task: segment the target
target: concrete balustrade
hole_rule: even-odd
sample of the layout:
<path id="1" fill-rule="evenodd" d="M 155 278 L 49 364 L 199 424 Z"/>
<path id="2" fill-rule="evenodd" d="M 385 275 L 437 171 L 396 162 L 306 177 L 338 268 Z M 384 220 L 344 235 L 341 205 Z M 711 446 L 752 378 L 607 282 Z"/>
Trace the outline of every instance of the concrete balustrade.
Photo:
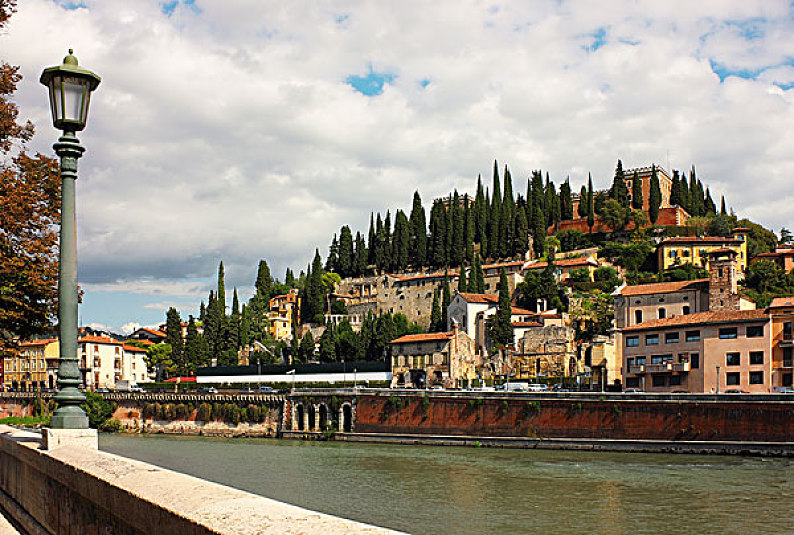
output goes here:
<path id="1" fill-rule="evenodd" d="M 40 449 L 40 434 L 0 425 L 0 507 L 30 534 L 63 534 L 112 533 L 117 535 L 177 533 L 182 535 L 219 534 L 241 535 L 246 534 L 366 534 L 377 535 L 397 532 L 307 510 L 141 462 L 99 451 L 68 445 L 47 451 Z"/>

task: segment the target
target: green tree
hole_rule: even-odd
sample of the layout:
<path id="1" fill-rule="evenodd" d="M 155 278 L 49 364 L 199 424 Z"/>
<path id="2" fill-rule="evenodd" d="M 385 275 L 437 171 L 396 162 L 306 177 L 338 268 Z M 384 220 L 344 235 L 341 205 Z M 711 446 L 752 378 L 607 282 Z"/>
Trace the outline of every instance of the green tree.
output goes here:
<path id="1" fill-rule="evenodd" d="M 494 258 L 498 258 L 499 254 L 500 238 L 500 226 L 502 207 L 501 190 L 498 171 L 498 165 L 495 160 L 493 172 L 493 183 L 491 195 L 491 205 L 488 214 L 488 243 L 489 247 L 488 252 L 488 256 Z"/>
<path id="2" fill-rule="evenodd" d="M 484 293 L 484 275 L 482 267 L 481 259 L 479 254 L 475 254 L 472 264 L 470 282 L 468 286 L 469 292 L 474 293 Z"/>
<path id="3" fill-rule="evenodd" d="M 572 192 L 568 178 L 560 187 L 560 194 L 561 216 L 562 220 L 573 220 L 573 209 Z"/>
<path id="4" fill-rule="evenodd" d="M 724 196 L 721 196 L 721 202 L 720 215 L 727 215 L 726 206 Z"/>
<path id="5" fill-rule="evenodd" d="M 478 174 L 477 189 L 475 198 L 474 223 L 474 239 L 476 242 L 481 244 L 481 251 L 483 242 L 486 238 L 487 228 L 487 224 L 488 204 L 486 200 L 483 188 L 481 176 Z"/>
<path id="6" fill-rule="evenodd" d="M 611 198 L 606 200 L 604 207 L 600 215 L 601 221 L 613 232 L 622 232 L 628 223 L 630 209 L 620 203 L 615 199 Z"/>
<path id="7" fill-rule="evenodd" d="M 174 307 L 170 307 L 167 312 L 166 317 L 166 341 L 171 347 L 171 357 L 178 370 L 185 370 L 184 350 L 181 326 L 181 319 L 179 313 Z"/>
<path id="8" fill-rule="evenodd" d="M 587 189 L 584 184 L 581 188 L 579 195 L 579 202 L 577 206 L 577 215 L 581 218 L 586 218 L 588 214 L 588 196 Z"/>
<path id="9" fill-rule="evenodd" d="M 464 264 L 461 264 L 459 268 L 458 284 L 457 291 L 460 293 L 466 293 L 468 290 L 468 285 L 466 273 L 466 269 Z"/>
<path id="10" fill-rule="evenodd" d="M 194 318 L 190 314 L 188 323 L 184 349 L 184 366 L 177 370 L 178 374 L 187 376 L 194 374 L 197 367 L 203 364 L 203 359 L 200 354 L 201 350 L 199 340 L 199 336 Z"/>
<path id="11" fill-rule="evenodd" d="M 499 299 L 496 313 L 489 317 L 486 323 L 491 346 L 497 348 L 509 346 L 513 344 L 513 335 L 511 319 L 512 313 L 510 294 L 506 273 L 503 268 L 500 273 L 499 292 Z"/>
<path id="12" fill-rule="evenodd" d="M 649 209 L 648 213 L 651 224 L 655 224 L 659 215 L 659 210 L 662 200 L 660 185 L 656 170 L 655 165 L 652 165 L 652 172 L 650 184 L 649 199 Z"/>
<path id="13" fill-rule="evenodd" d="M 518 203 L 515 220 L 514 242 L 512 248 L 512 253 L 523 258 L 528 249 L 528 223 L 526 217 L 526 211 L 522 202 Z"/>
<path id="14" fill-rule="evenodd" d="M 348 277 L 352 276 L 354 271 L 353 266 L 355 261 L 354 252 L 354 247 L 352 233 L 348 225 L 344 225 L 340 230 L 338 257 L 338 273 L 343 277 Z"/>
<path id="15" fill-rule="evenodd" d="M 170 344 L 164 343 L 160 343 L 149 346 L 147 353 L 145 358 L 148 370 L 155 373 L 157 381 L 162 381 L 171 377 L 177 370 L 172 358 L 172 348 Z"/>
<path id="16" fill-rule="evenodd" d="M 633 177 L 632 184 L 632 200 L 631 205 L 633 209 L 639 210 L 643 210 L 643 200 L 642 183 L 639 177 L 638 171 L 635 170 Z"/>
<path id="17" fill-rule="evenodd" d="M 325 330 L 319 339 L 319 360 L 322 362 L 333 362 L 337 360 L 336 351 L 336 344 L 334 330 L 334 325 L 332 322 L 328 322 Z"/>
<path id="18" fill-rule="evenodd" d="M 411 246 L 411 263 L 414 267 L 418 268 L 424 265 L 427 254 L 427 229 L 425 211 L 418 191 L 414 191 L 413 203 L 410 218 L 410 222 L 411 234 L 410 238 Z"/>
<path id="19" fill-rule="evenodd" d="M 445 273 L 442 285 L 441 321 L 442 330 L 446 330 L 448 325 L 448 308 L 451 301 L 451 294 L 449 282 L 448 273 Z"/>
<path id="20" fill-rule="evenodd" d="M 299 359 L 300 362 L 310 362 L 314 360 L 315 342 L 311 330 L 308 330 L 302 339 L 301 338 L 300 344 L 298 349 Z"/>
<path id="21" fill-rule="evenodd" d="M 430 332 L 439 332 L 443 330 L 442 325 L 441 327 L 442 315 L 441 308 L 439 300 L 439 293 L 437 288 L 434 291 L 432 304 L 431 309 Z"/>
<path id="22" fill-rule="evenodd" d="M 588 181 L 587 204 L 587 222 L 590 232 L 592 233 L 594 222 L 595 221 L 594 216 L 595 213 L 594 208 L 594 197 L 593 190 L 592 181 L 590 173 L 588 173 Z"/>
<path id="23" fill-rule="evenodd" d="M 339 271 L 339 245 L 336 233 L 334 234 L 331 243 L 329 247 L 329 254 L 325 266 L 325 271 Z"/>
<path id="24" fill-rule="evenodd" d="M 465 252 L 464 219 L 464 211 L 461 207 L 461 198 L 455 189 L 450 208 L 450 218 L 452 223 L 451 228 L 451 245 L 449 259 L 452 264 L 459 264 L 463 261 Z"/>
<path id="25" fill-rule="evenodd" d="M 355 242 L 355 261 L 353 266 L 354 276 L 360 276 L 365 273 L 367 265 L 368 253 L 364 239 L 360 232 L 357 232 Z"/>
<path id="26" fill-rule="evenodd" d="M 615 200 L 622 206 L 628 206 L 628 190 L 625 184 L 625 182 L 621 160 L 619 159 L 617 163 L 612 186 L 610 190 L 610 198 Z"/>

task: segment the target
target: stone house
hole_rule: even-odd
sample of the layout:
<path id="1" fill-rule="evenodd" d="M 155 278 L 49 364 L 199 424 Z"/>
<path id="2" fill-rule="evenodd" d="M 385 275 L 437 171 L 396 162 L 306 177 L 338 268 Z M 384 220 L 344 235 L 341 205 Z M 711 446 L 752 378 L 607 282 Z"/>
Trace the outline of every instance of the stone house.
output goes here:
<path id="1" fill-rule="evenodd" d="M 790 244 L 781 244 L 776 247 L 775 252 L 761 253 L 751 259 L 751 263 L 760 260 L 768 260 L 776 263 L 787 273 L 794 269 L 794 245 Z"/>
<path id="2" fill-rule="evenodd" d="M 269 304 L 268 320 L 270 325 L 270 335 L 277 341 L 287 339 L 291 339 L 293 327 L 301 324 L 300 314 L 301 300 L 298 289 L 291 289 L 288 293 L 276 296 L 270 299 Z"/>
<path id="3" fill-rule="evenodd" d="M 415 322 L 427 330 L 430 325 L 430 318 L 432 309 L 433 295 L 436 290 L 441 290 L 445 275 L 452 290 L 457 284 L 457 270 L 448 272 L 440 272 L 400 275 L 390 274 L 379 277 L 376 301 L 377 314 L 391 313 L 392 314 L 401 313 L 405 315 L 409 322 Z"/>
<path id="4" fill-rule="evenodd" d="M 540 376 L 553 376 L 558 377 L 578 375 L 584 371 L 583 364 L 580 360 L 576 350 L 575 341 L 575 332 L 571 327 L 560 325 L 540 325 L 526 330 L 523 335 L 518 341 L 516 349 L 511 356 L 511 364 L 515 379 L 528 379 Z"/>
<path id="5" fill-rule="evenodd" d="M 457 329 L 448 332 L 407 335 L 391 341 L 391 355 L 392 387 L 407 387 L 422 388 L 438 385 L 445 387 L 460 387 L 470 384 L 470 381 L 476 378 L 476 360 L 473 340 L 465 333 Z"/>

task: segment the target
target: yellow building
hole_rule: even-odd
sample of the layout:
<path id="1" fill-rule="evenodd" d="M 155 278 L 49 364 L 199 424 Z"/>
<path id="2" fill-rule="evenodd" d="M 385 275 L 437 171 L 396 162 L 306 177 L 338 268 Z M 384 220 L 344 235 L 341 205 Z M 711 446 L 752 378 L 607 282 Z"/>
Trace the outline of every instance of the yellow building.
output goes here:
<path id="1" fill-rule="evenodd" d="M 745 228 L 734 228 L 731 237 L 674 237 L 663 240 L 657 250 L 659 267 L 664 270 L 685 264 L 691 264 L 708 270 L 709 266 L 708 258 L 710 253 L 720 249 L 729 249 L 737 252 L 737 268 L 741 279 L 748 262 L 747 253 L 747 234 L 749 230 Z"/>
<path id="2" fill-rule="evenodd" d="M 31 391 L 46 388 L 55 388 L 59 353 L 59 343 L 57 339 L 41 339 L 21 342 L 18 349 L 18 353 L 14 356 L 5 358 L 3 364 L 4 375 L 3 380 L 5 390 Z"/>
<path id="3" fill-rule="evenodd" d="M 293 326 L 300 325 L 300 308 L 301 300 L 297 289 L 292 289 L 286 294 L 276 296 L 270 299 L 269 306 L 268 318 L 270 325 L 270 333 L 276 341 L 288 338 L 292 335 Z"/>

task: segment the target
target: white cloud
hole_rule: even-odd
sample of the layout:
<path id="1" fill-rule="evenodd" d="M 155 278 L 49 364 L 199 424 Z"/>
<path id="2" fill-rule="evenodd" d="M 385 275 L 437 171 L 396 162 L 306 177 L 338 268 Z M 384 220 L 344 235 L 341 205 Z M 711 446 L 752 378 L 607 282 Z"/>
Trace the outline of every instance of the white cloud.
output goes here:
<path id="1" fill-rule="evenodd" d="M 687 170 L 693 162 L 717 199 L 722 193 L 737 211 L 775 229 L 794 226 L 787 210 L 770 210 L 771 202 L 785 207 L 794 201 L 789 182 L 794 170 L 792 93 L 773 84 L 791 83 L 792 9 L 788 2 L 705 1 L 701 2 L 516 2 L 494 5 L 475 2 L 327 3 L 197 2 L 198 11 L 180 4 L 169 18 L 161 12 L 159 2 L 86 1 L 87 8 L 67 11 L 46 0 L 22 2 L 0 43 L 26 76 L 18 95 L 23 115 L 38 123 L 34 148 L 47 153 L 56 134 L 48 124 L 45 90 L 37 82 L 41 68 L 56 63 L 71 46 L 83 64 L 103 75 L 82 140 L 86 146 L 78 183 L 81 283 L 87 290 L 163 294 L 173 302 L 205 297 L 220 258 L 225 261 L 228 287 L 252 284 L 258 259 L 267 257 L 275 275 L 283 277 L 284 268 L 303 269 L 318 246 L 322 252 L 342 223 L 365 232 L 370 212 L 409 207 L 413 190 L 419 189 L 428 208 L 431 199 L 454 188 L 471 191 L 480 172 L 489 184 L 493 158 L 510 165 L 518 193 L 532 169 L 546 169 L 557 183 L 569 175 L 576 189 L 591 171 L 597 185 L 606 186 L 618 157 L 629 167 L 654 162 Z M 362 96 L 343 81 L 351 74 L 365 75 L 371 69 L 396 76 L 375 99 Z M 711 61 L 732 70 L 763 69 L 754 81 L 729 76 L 723 84 L 711 68 Z M 594 34 L 603 29 L 605 42 L 593 52 Z"/>

